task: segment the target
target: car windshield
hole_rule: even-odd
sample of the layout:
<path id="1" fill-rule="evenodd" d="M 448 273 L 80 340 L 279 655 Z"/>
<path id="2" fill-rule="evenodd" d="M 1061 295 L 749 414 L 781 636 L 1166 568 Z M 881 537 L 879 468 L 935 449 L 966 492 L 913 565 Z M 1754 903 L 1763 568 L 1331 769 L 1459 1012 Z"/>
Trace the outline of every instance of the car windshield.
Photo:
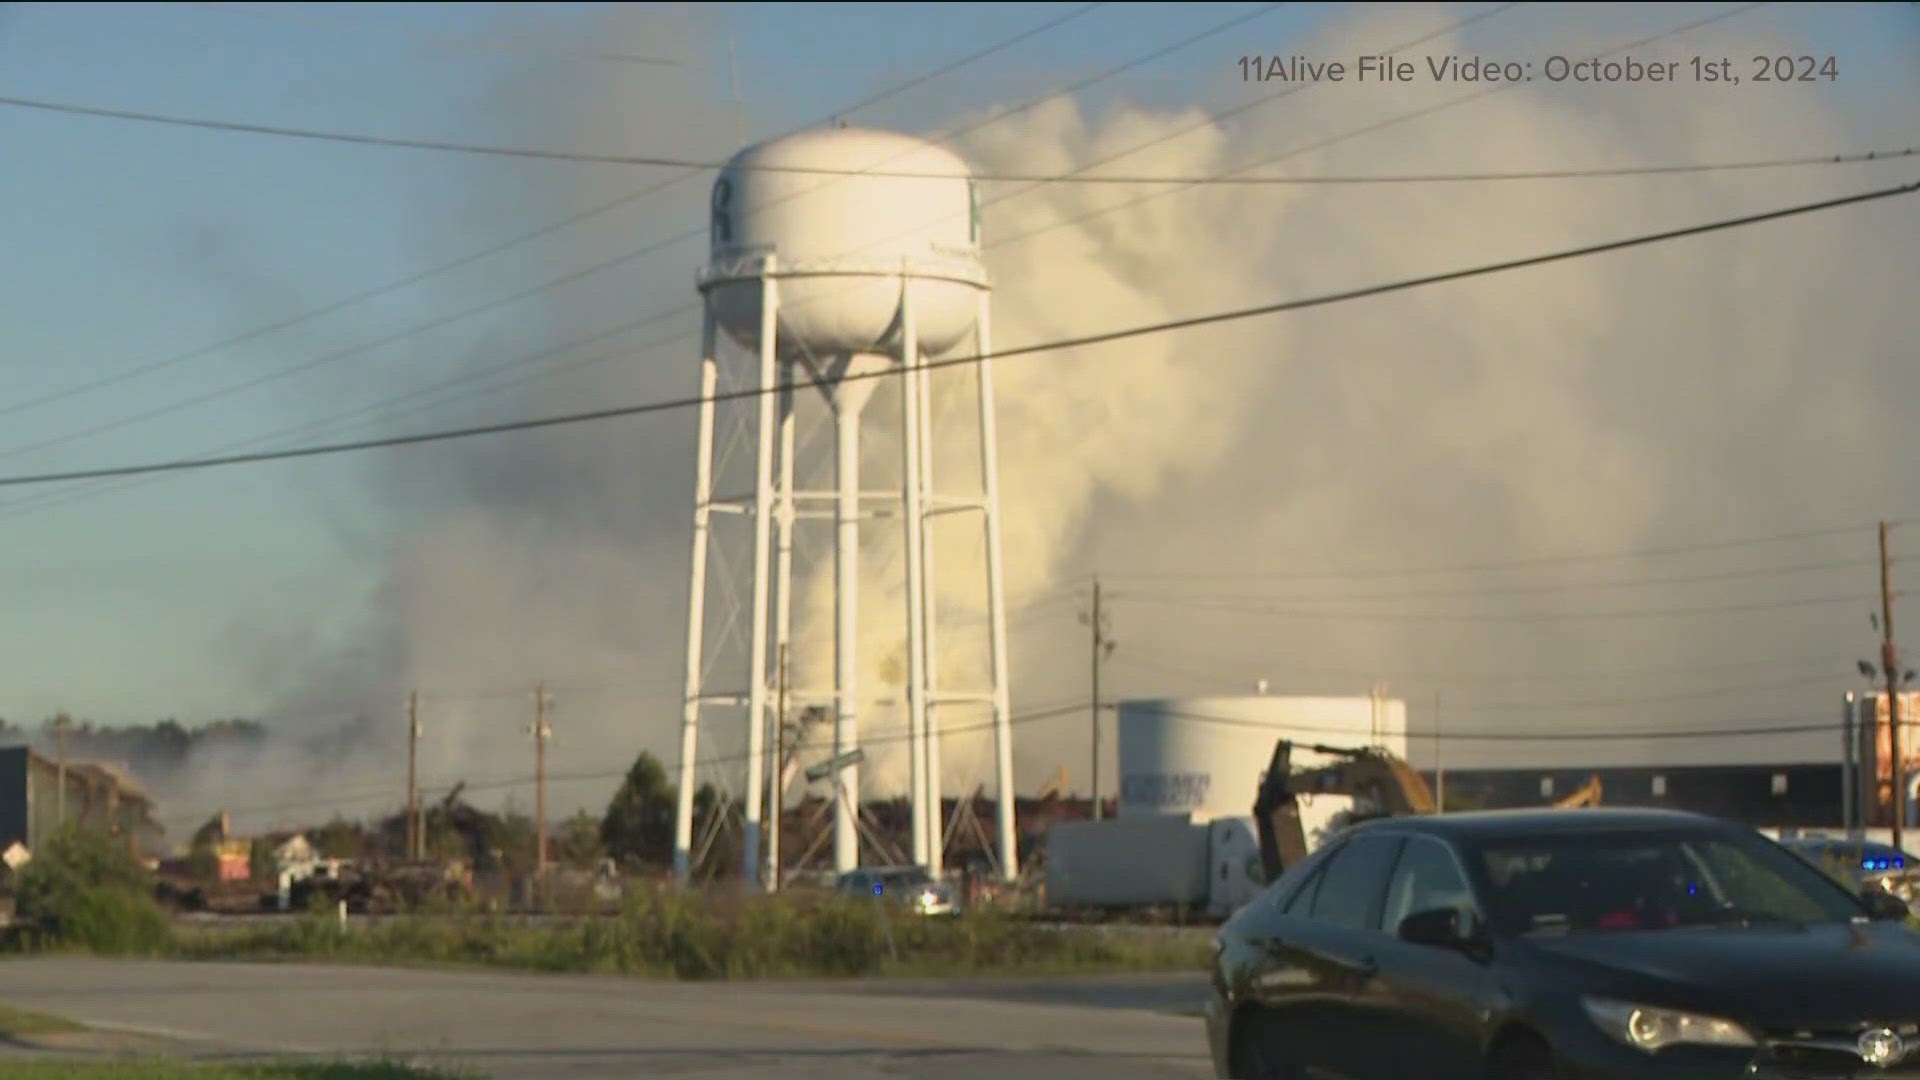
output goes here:
<path id="1" fill-rule="evenodd" d="M 930 876 L 924 870 L 907 870 L 878 875 L 878 879 L 886 889 L 907 889 L 920 887 L 932 884 Z"/>
<path id="2" fill-rule="evenodd" d="M 1820 865 L 1853 872 L 1898 869 L 1905 869 L 1905 858 L 1899 851 L 1887 845 L 1873 843 L 1830 839 L 1797 842 L 1791 846 L 1796 852 Z"/>
<path id="3" fill-rule="evenodd" d="M 1864 915 L 1861 905 L 1817 870 L 1767 841 L 1729 832 L 1638 832 L 1613 834 L 1582 833 L 1491 841 L 1478 846 L 1478 856 L 1488 880 L 1490 917 L 1500 932 L 1519 935 L 1618 930 L 1647 930 L 1709 925 L 1773 925 L 1847 921 Z"/>

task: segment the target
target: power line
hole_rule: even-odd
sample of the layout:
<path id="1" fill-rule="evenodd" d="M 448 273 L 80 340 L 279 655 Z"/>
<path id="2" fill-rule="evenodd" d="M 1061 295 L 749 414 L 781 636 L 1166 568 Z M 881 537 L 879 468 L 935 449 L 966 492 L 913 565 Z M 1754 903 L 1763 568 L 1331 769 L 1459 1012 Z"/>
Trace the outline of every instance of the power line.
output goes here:
<path id="1" fill-rule="evenodd" d="M 674 234 L 583 269 L 575 270 L 504 297 L 486 301 L 385 336 L 144 411 L 0 452 L 0 459 L 54 447 L 203 404 L 279 380 L 499 308 L 630 262 L 680 243 L 706 236 L 705 227 Z M 946 142 L 1033 108 L 1051 98 L 1082 89 L 1152 61 L 1265 14 L 1283 4 L 1273 3 L 1214 25 L 1198 33 L 1077 82 L 1067 88 L 1042 94 L 1010 109 L 998 112 L 940 137 Z M 676 306 L 630 322 L 606 332 L 536 356 L 546 355 L 595 340 L 600 340 L 697 309 L 697 302 Z M 973 55 L 975 60 L 1093 9 L 1089 7 L 1075 11 Z M 105 385 L 213 350 L 207 349 L 97 381 L 89 386 Z M 626 202 L 689 178 L 695 173 L 687 173 L 616 203 Z M 922 76 L 868 100 L 875 100 L 926 80 Z M 789 201 L 802 193 L 777 198 L 759 209 Z M 36 400 L 36 404 L 58 399 L 70 392 L 64 392 Z M 277 329 L 305 320 L 305 316 L 280 324 Z M 463 374 L 441 385 L 463 381 L 468 376 Z M 601 211 L 591 211 L 586 215 L 576 215 L 571 222 Z M 256 337 L 267 331 L 258 331 L 245 337 Z M 655 343 L 660 346 L 678 337 Z M 0 409 L 1 416 L 10 410 Z"/>
<path id="2" fill-rule="evenodd" d="M 1322 149 L 1497 94 L 1519 88 L 1520 83 L 1505 83 L 1399 114 L 1314 142 L 1288 149 L 1278 154 L 1231 170 L 1229 176 L 1265 165 L 1271 165 L 1299 155 Z M 1636 41 L 1624 43 L 1596 53 L 1596 58 L 1632 50 L 1731 18 L 1766 5 L 1761 0 L 1698 19 Z M 1176 193 L 1176 189 L 1150 192 L 1101 209 L 1050 222 L 1006 239 L 1010 242 L 1028 239 L 1118 210 L 1130 208 Z M 1298 89 L 1297 85 L 1282 91 L 1283 95 Z M 1401 46 L 1387 52 L 1399 52 L 1408 46 Z"/>
<path id="3" fill-rule="evenodd" d="M 1605 611 L 1574 611 L 1501 613 L 1497 612 L 1442 613 L 1438 612 L 1338 612 L 1311 610 L 1293 610 L 1254 604 L 1236 604 L 1224 601 L 1183 601 L 1175 597 L 1146 598 L 1116 593 L 1115 600 L 1157 603 L 1198 611 L 1271 616 L 1287 618 L 1368 622 L 1509 622 L 1520 623 L 1655 618 L 1769 610 L 1843 603 L 1864 603 L 1875 599 L 1867 594 L 1795 598 L 1782 600 L 1682 608 L 1630 609 Z"/>
<path id="4" fill-rule="evenodd" d="M 606 203 L 441 264 L 356 293 L 316 309 L 202 347 L 61 390 L 0 407 L 2 417 L 98 389 L 213 354 L 322 317 L 471 264 L 635 202 L 698 175 L 697 170 L 644 187 Z M 924 84 L 931 79 L 987 57 L 1086 14 L 1102 5 L 1090 4 L 1044 22 L 933 71 L 893 85 L 815 121 L 809 127 L 870 106 Z"/>
<path id="5" fill-rule="evenodd" d="M 1469 712 L 1530 712 L 1624 707 L 1680 701 L 1719 698 L 1737 694 L 1756 692 L 1775 692 L 1817 685 L 1828 685 L 1840 680 L 1857 680 L 1857 673 L 1844 670 L 1841 665 L 1835 665 L 1830 673 L 1767 683 L 1745 683 L 1664 694 L 1598 699 L 1577 699 L 1554 702 L 1481 702 L 1448 700 L 1448 709 L 1464 709 Z"/>
<path id="6" fill-rule="evenodd" d="M 1783 719 L 1780 726 L 1702 729 L 1651 729 L 1627 731 L 1567 732 L 1549 732 L 1429 731 L 1392 733 L 1408 738 L 1468 741 L 1594 741 L 1598 742 L 1685 739 L 1750 738 L 1777 735 L 1837 732 L 1835 723 L 1797 723 Z M 1274 723 L 1172 710 L 1164 714 L 1180 719 L 1278 732 L 1353 735 L 1352 729 L 1284 723 Z"/>
<path id="7" fill-rule="evenodd" d="M 1307 84 L 1297 84 L 1275 93 L 1214 114 L 1209 118 L 1083 165 L 1077 172 L 1115 161 L 1207 125 L 1278 99 L 1305 88 Z M 1280 6 L 1272 4 L 1253 12 L 1224 22 L 1165 48 L 1144 55 L 1071 85 L 1058 93 L 1074 91 L 1158 58 Z M 1298 153 L 1339 142 L 1349 138 L 1424 115 L 1482 95 L 1471 95 L 1435 107 L 1419 110 L 1370 125 L 1270 159 L 1268 163 L 1285 159 Z M 1470 16 L 1422 37 L 1390 47 L 1386 51 L 1401 51 L 1447 33 L 1454 32 L 1470 24 L 1492 17 L 1517 5 L 1509 3 Z M 1634 43 L 1615 47 L 1599 55 L 1604 55 L 1668 37 L 1733 16 L 1761 5 L 1752 4 L 1692 22 Z M 511 388 L 536 378 L 544 377 L 579 368 L 590 363 L 601 363 L 616 357 L 603 356 L 594 359 L 566 364 L 552 371 L 531 373 L 509 383 L 479 390 L 479 394 L 488 394 Z M 1054 95 L 1043 95 L 1012 109 L 1001 112 L 941 137 L 948 140 L 1009 116 L 1025 111 Z M 64 497 L 57 493 L 49 501 L 48 497 L 16 507 L 16 512 L 45 508 L 50 505 L 63 505 L 88 496 L 93 492 L 84 490 Z M 332 421 L 323 421 L 317 426 L 323 428 L 335 422 L 369 411 L 377 411 L 394 401 L 433 392 L 436 387 L 424 387 L 383 403 L 375 403 L 349 413 Z M 659 313 L 615 330 L 630 329 L 641 324 L 656 321 L 695 309 L 698 305 L 688 304 Z M 701 230 L 694 230 L 655 243 L 635 254 L 643 254 L 683 240 L 696 238 L 704 234 Z M 1022 241 L 1049 230 L 1051 226 L 986 245 L 991 248 Z M 266 441 L 274 436 L 268 435 L 257 439 L 247 440 L 216 449 L 213 453 L 240 449 Z M 1126 208 L 1142 200 L 1135 200 L 1088 214 L 1073 220 L 1080 220 Z M 991 205 L 1035 189 L 1031 187 L 988 200 L 984 205 Z M 690 334 L 679 334 L 653 343 L 642 348 L 652 348 L 687 338 Z M 480 373 L 467 373 L 437 385 L 441 388 L 464 381 Z M 570 347 L 566 346 L 527 358 L 524 362 L 529 363 Z M 496 365 L 493 370 L 502 370 L 518 365 L 519 361 L 502 365 Z M 310 365 L 301 365 L 282 374 L 292 374 Z M 339 357 L 326 357 L 314 363 L 329 361 Z M 567 277 L 548 284 L 564 283 Z M 510 302 L 521 297 L 516 296 L 501 302 Z M 317 425 L 305 425 L 310 430 Z M 208 400 L 215 394 L 200 400 Z"/>
<path id="8" fill-rule="evenodd" d="M 394 343 L 414 334 L 529 297 L 543 291 L 635 259 L 680 242 L 705 236 L 704 230 L 696 229 L 660 240 L 582 271 L 570 273 L 510 296 L 476 306 L 393 335 L 308 361 L 233 385 L 87 429 L 14 449 L 0 454 L 3 458 L 68 442 L 169 413 L 286 377 L 325 363 L 330 363 L 367 349 Z M 1028 110 L 1058 94 L 1073 92 L 1152 61 L 1264 14 L 1282 5 L 1275 3 L 1225 21 L 1175 43 L 1146 54 L 1070 85 L 1063 90 L 1039 96 L 1011 109 L 999 112 L 942 136 L 938 141 L 947 141 Z M 1079 172 L 1121 159 L 1223 119 L 1265 104 L 1306 88 L 1306 84 L 1298 84 L 1278 92 L 1211 115 L 1205 119 L 1078 167 L 1073 172 Z M 625 324 L 610 331 L 518 361 L 497 365 L 491 370 L 499 371 L 537 360 L 594 340 L 599 340 L 697 309 L 698 305 L 690 303 L 671 308 Z M 1496 15 L 1517 5 L 1509 3 L 1467 17 L 1419 38 L 1390 47 L 1387 51 L 1397 52 Z M 388 403 L 413 397 L 468 380 L 478 374 L 469 372 L 441 382 L 438 386 L 421 388 L 394 399 L 388 399 Z M 1030 187 L 987 200 L 981 205 L 991 206 L 1034 189 Z M 541 376 L 536 372 L 514 382 L 482 391 L 492 393 Z M 642 348 L 650 349 L 686 338 L 689 334 L 679 334 L 655 342 Z M 989 249 L 1024 240 L 1034 233 L 1020 235 L 987 245 Z M 594 360 L 565 365 L 560 370 L 572 369 L 586 363 L 599 363 L 616 357 L 602 357 Z M 272 438 L 268 437 L 229 445 L 225 449 L 238 449 Z M 382 408 L 382 403 L 375 403 L 347 416 Z M 772 201 L 769 206 L 778 204 L 798 196 L 790 195 Z M 79 492 L 75 497 L 84 498 L 87 493 Z M 56 500 L 55 505 L 73 500 Z"/>
<path id="9" fill-rule="evenodd" d="M 1903 185 L 1591 245 L 1306 298 L 1220 312 L 1002 350 L 990 355 L 995 360 L 1111 343 L 1117 341 L 1322 306 L 1716 232 L 1920 191 L 1920 181 Z M 753 399 L 778 389 L 757 387 L 716 393 L 704 399 L 698 396 L 547 417 L 293 449 L 57 472 L 0 477 L 0 487 L 179 471 L 404 446 L 551 427 L 690 408 L 706 403 Z M 925 362 L 923 368 L 930 370 L 978 363 L 990 357 L 976 354 Z M 895 368 L 843 376 L 840 381 L 892 377 Z"/>
<path id="10" fill-rule="evenodd" d="M 441 140 L 412 139 L 189 117 L 0 95 L 0 106 L 234 133 L 252 134 L 391 148 L 440 151 L 487 156 L 586 163 L 713 170 L 724 167 L 726 163 L 653 155 L 607 154 L 493 146 Z M 1283 6 L 1275 3 L 1232 19 L 1225 25 L 1176 42 L 1142 60 L 1101 73 L 1050 96 L 1072 92 L 1150 60 L 1160 58 L 1204 38 Z M 770 165 L 756 167 L 756 171 L 832 175 L 861 175 L 861 171 Z M 956 178 L 958 174 L 865 172 L 871 176 Z M 1054 20 L 1052 26 L 1093 9 L 1095 4 Z M 925 75 L 909 85 L 927 81 Z"/>
<path id="11" fill-rule="evenodd" d="M 740 171 L 844 177 L 969 180 L 993 183 L 1218 186 L 1288 186 L 1473 182 L 1610 178 L 1848 164 L 1902 159 L 1920 153 L 1916 147 L 1858 152 L 1731 161 L 1563 169 L 1289 177 L 1264 176 L 1094 175 L 1000 172 L 937 172 L 742 163 L 661 155 L 578 152 L 369 135 L 186 117 L 17 97 L 0 97 L 0 106 L 201 129 L 363 145 L 525 159 L 715 171 L 730 168 Z"/>
<path id="12" fill-rule="evenodd" d="M 1718 582 L 1857 568 L 1878 564 L 1870 558 L 1700 574 L 1590 582 L 1552 583 L 1531 583 L 1483 586 L 1478 588 L 1418 590 L 1390 593 L 1337 594 L 1266 596 L 1246 593 L 1218 594 L 1181 593 L 1172 598 L 1187 600 L 1241 600 L 1285 603 L 1327 601 L 1375 601 L 1452 598 L 1469 599 L 1488 595 L 1571 592 Z M 1167 594 L 1128 592 L 1122 594 L 1144 599 L 1164 598 Z"/>
<path id="13" fill-rule="evenodd" d="M 1537 672 L 1532 670 L 1448 672 L 1405 670 L 1387 666 L 1364 668 L 1334 668 L 1272 664 L 1260 659 L 1230 661 L 1237 666 L 1260 674 L 1271 668 L 1290 678 L 1314 678 L 1450 686 L 1470 686 L 1492 684 L 1561 683 L 1600 679 L 1612 681 L 1676 675 L 1690 675 L 1759 670 L 1772 671 L 1850 670 L 1846 659 L 1836 657 L 1828 660 L 1786 659 L 1699 664 Z M 1239 676 L 1227 676 L 1216 670 L 1203 671 L 1142 660 L 1138 655 L 1129 657 L 1126 663 L 1151 667 L 1187 677 L 1219 683 L 1245 681 Z M 1157 647 L 1151 650 L 1156 657 L 1165 656 L 1188 663 L 1204 663 L 1221 659 L 1217 656 L 1203 659 Z"/>
<path id="14" fill-rule="evenodd" d="M 392 790 L 384 788 L 353 795 L 341 795 L 325 800 L 228 808 L 230 814 L 257 814 L 299 810 L 326 809 L 393 796 Z M 1027 724 L 1085 711 L 1084 701 L 1016 715 L 1009 718 L 1009 724 Z M 497 790 L 532 785 L 535 781 L 532 775 L 459 783 L 460 790 L 467 792 Z M 629 769 L 554 774 L 548 773 L 547 783 L 599 781 L 625 778 Z M 937 733 L 941 737 L 993 731 L 995 724 L 991 721 L 970 724 L 941 725 Z M 695 764 L 701 767 L 747 761 L 751 755 L 743 752 L 698 756 Z M 862 746 L 906 741 L 909 734 L 901 730 L 876 733 L 862 733 Z M 421 793 L 444 793 L 453 790 L 456 785 L 421 786 Z M 661 761 L 662 769 L 670 775 L 678 771 L 679 761 Z"/>
<path id="15" fill-rule="evenodd" d="M 1754 537 L 1642 547 L 1635 549 L 1542 556 L 1468 564 L 1447 564 L 1414 568 L 1334 571 L 1328 572 L 1282 572 L 1271 574 L 1211 574 L 1155 573 L 1119 575 L 1122 579 L 1179 581 L 1260 579 L 1267 580 L 1359 580 L 1389 577 L 1415 577 L 1445 574 L 1505 571 L 1562 563 L 1597 561 L 1614 561 L 1704 552 L 1857 534 L 1874 529 L 1875 524 L 1816 529 Z"/>

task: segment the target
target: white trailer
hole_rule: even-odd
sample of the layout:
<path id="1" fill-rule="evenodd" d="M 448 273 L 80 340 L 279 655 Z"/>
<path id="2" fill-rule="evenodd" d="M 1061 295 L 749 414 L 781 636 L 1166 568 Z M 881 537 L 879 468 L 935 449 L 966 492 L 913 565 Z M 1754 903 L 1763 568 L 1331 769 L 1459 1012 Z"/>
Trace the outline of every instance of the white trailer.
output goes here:
<path id="1" fill-rule="evenodd" d="M 1046 882 L 1048 906 L 1062 909 L 1178 907 L 1224 917 L 1255 896 L 1262 886 L 1259 850 L 1252 818 L 1221 818 L 1198 824 L 1183 814 L 1118 818 L 1056 825 L 1048 833 Z"/>

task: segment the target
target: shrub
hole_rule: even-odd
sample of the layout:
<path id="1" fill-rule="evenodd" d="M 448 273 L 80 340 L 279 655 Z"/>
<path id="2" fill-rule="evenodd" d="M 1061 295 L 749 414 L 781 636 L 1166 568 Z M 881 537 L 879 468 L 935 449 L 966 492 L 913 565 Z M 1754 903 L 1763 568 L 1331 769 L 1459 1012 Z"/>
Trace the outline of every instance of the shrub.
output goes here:
<path id="1" fill-rule="evenodd" d="M 19 917 L 39 928 L 42 943 L 112 953 L 151 955 L 165 951 L 170 942 L 168 921 L 152 895 L 150 881 L 120 840 L 96 830 L 69 825 L 46 841 L 21 875 L 17 903 Z"/>

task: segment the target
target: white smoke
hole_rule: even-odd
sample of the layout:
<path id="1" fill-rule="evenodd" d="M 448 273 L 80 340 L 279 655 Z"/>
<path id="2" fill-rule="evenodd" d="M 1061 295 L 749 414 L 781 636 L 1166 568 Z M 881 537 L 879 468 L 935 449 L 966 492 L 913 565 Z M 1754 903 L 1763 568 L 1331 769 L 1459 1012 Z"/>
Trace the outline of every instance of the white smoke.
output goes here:
<path id="1" fill-rule="evenodd" d="M 1912 206 L 1896 201 L 1308 311 L 1005 361 L 996 367 L 1008 601 L 1015 614 L 1014 711 L 1085 697 L 1086 651 L 1071 601 L 1037 604 L 1097 568 L 1117 581 L 1112 695 L 1220 690 L 1264 676 L 1285 692 L 1358 692 L 1380 675 L 1422 715 L 1435 672 L 1513 676 L 1463 693 L 1485 700 L 1631 697 L 1676 686 L 1638 681 L 1538 684 L 1540 674 L 1801 658 L 1838 663 L 1831 685 L 1626 711 L 1478 712 L 1449 688 L 1449 727 L 1530 731 L 1542 724 L 1708 727 L 1829 714 L 1864 624 L 1856 607 L 1815 606 L 1696 618 L 1438 623 L 1403 616 L 1439 610 L 1513 616 L 1868 592 L 1867 571 L 1679 589 L 1520 595 L 1491 591 L 1515 576 L 1299 582 L 1281 576 L 1352 567 L 1441 566 L 1848 524 L 1897 513 L 1920 450 L 1897 434 L 1920 387 L 1909 344 L 1919 335 L 1920 226 Z M 373 617 L 400 641 L 397 655 L 327 679 L 392 711 L 410 684 L 486 690 L 572 680 L 604 688 L 562 701 L 556 770 L 619 772 L 642 747 L 675 760 L 694 432 L 685 413 L 477 442 L 436 457 L 397 455 L 369 489 L 411 522 Z M 1194 188 L 1147 199 L 1139 186 L 1047 185 L 985 208 L 997 342 L 1002 348 L 1384 282 L 1747 213 L 1912 178 L 1894 164 L 1595 180 Z M 1288 158 L 1274 170 L 1301 176 L 1599 167 L 1845 152 L 1898 142 L 1901 120 L 1871 102 L 1920 100 L 1915 64 L 1890 87 L 1753 88 L 1524 86 Z M 1102 168 L 1137 174 L 1215 175 L 1474 91 L 1422 81 L 1394 87 L 1327 85 L 1166 140 Z M 981 128 L 962 147 L 984 172 L 1065 172 L 1200 123 L 1198 108 L 1093 107 L 1065 98 Z M 686 342 L 498 397 L 497 416 L 681 396 L 694 387 L 695 345 Z M 500 327 L 516 343 L 691 299 L 695 244 Z M 525 775 L 527 699 L 436 707 L 427 761 L 434 777 Z M 958 687 L 985 670 L 977 621 L 980 549 L 960 523 L 940 529 L 942 683 Z M 862 686 L 876 699 L 900 682 L 897 530 L 867 529 Z M 1630 36 L 1587 15 L 1489 21 L 1420 46 L 1429 55 L 1596 50 Z M 585 239 L 554 241 L 555 265 L 576 265 L 703 223 L 704 183 L 625 211 Z M 1867 555 L 1858 541 L 1539 571 L 1528 582 L 1638 577 Z M 1302 56 L 1352 57 L 1441 27 L 1457 12 L 1367 7 L 1300 45 Z M 1635 52 L 1648 57 L 1825 50 L 1825 39 L 1755 14 Z M 828 648 L 829 547 L 817 537 L 801 549 L 823 572 L 802 577 L 796 681 L 818 686 Z M 1084 719 L 1016 727 L 1015 783 L 1024 792 L 1085 753 Z M 584 145 L 651 145 L 638 131 L 664 113 L 598 101 L 571 128 Z M 987 734 L 955 735 L 942 753 L 948 792 L 990 781 Z M 1323 618 L 1238 615 L 1210 608 L 1214 597 L 1334 596 Z M 715 726 L 701 749 L 737 793 L 744 736 Z M 876 744 L 866 794 L 899 788 L 903 748 Z M 1484 584 L 1484 597 L 1391 603 L 1338 598 Z M 599 807 L 613 779 L 557 788 L 557 805 Z M 942 415 L 966 417 L 965 374 L 936 380 Z M 939 473 L 969 481 L 970 443 L 942 444 Z M 884 481 L 898 454 L 882 437 L 871 444 L 871 474 Z M 1741 752 L 1798 754 L 1796 742 L 1755 740 Z M 1910 25 L 1888 27 L 1895 50 L 1920 51 Z M 724 110 L 711 109 L 703 140 L 726 142 Z M 868 734 L 898 732 L 898 714 L 869 714 Z M 1274 86 L 1234 83 L 1221 96 L 1238 102 Z M 655 131 L 659 145 L 684 147 L 685 124 Z M 1167 570 L 1190 578 L 1143 585 L 1136 575 Z M 474 363 L 498 361 L 496 343 L 476 342 Z M 1537 746 L 1507 752 L 1509 760 L 1560 756 Z M 868 412 L 898 415 L 884 390 Z M 1478 742 L 1447 750 L 1494 759 Z"/>

